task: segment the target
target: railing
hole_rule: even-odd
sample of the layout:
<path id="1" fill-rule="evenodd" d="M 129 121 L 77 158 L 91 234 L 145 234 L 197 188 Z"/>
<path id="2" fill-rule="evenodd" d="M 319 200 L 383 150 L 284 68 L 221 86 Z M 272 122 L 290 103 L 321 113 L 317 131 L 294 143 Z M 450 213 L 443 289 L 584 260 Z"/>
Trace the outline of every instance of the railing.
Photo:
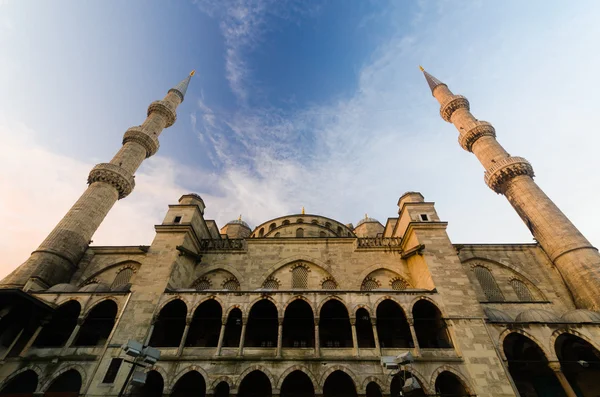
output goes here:
<path id="1" fill-rule="evenodd" d="M 358 248 L 400 248 L 401 240 L 400 238 L 395 238 L 373 237 L 369 237 L 365 238 L 358 238 Z"/>
<path id="2" fill-rule="evenodd" d="M 244 239 L 204 239 L 200 241 L 200 251 L 225 250 L 244 250 Z"/>

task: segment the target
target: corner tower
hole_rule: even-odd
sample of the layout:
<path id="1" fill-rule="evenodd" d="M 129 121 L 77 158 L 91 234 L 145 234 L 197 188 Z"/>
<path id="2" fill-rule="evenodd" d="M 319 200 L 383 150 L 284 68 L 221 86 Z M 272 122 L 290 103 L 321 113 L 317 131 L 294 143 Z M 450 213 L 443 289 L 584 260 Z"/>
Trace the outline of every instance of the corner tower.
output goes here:
<path id="1" fill-rule="evenodd" d="M 135 185 L 134 174 L 144 160 L 156 153 L 159 147 L 159 137 L 163 129 L 172 126 L 176 119 L 176 109 L 184 99 L 190 80 L 194 73 L 192 73 L 169 91 L 163 99 L 154 102 L 149 106 L 146 119 L 142 125 L 130 128 L 124 134 L 122 147 L 109 163 L 98 163 L 91 171 L 88 177 L 89 186 L 82 195 L 42 243 L 23 264 L 6 277 L 1 283 L 3 288 L 22 288 L 26 290 L 35 290 L 44 289 L 56 284 L 68 282 L 75 271 L 95 232 L 116 201 L 130 195 Z"/>
<path id="2" fill-rule="evenodd" d="M 534 181 L 534 172 L 530 163 L 522 157 L 514 157 L 507 153 L 496 139 L 495 129 L 490 123 L 476 119 L 471 113 L 469 101 L 463 96 L 453 94 L 445 84 L 420 67 L 433 94 L 440 104 L 440 115 L 444 120 L 453 124 L 459 132 L 459 142 L 462 148 L 474 154 L 485 169 L 484 178 L 487 185 L 494 191 L 505 196 L 562 275 L 573 296 L 577 307 L 593 310 L 600 310 L 600 254 Z"/>

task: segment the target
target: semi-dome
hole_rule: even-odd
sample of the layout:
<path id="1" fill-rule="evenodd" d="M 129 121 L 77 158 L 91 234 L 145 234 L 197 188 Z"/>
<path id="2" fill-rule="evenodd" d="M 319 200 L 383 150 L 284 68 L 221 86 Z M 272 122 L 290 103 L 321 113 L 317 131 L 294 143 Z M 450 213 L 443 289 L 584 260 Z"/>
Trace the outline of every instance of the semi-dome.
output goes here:
<path id="1" fill-rule="evenodd" d="M 561 316 L 561 320 L 565 322 L 574 323 L 600 323 L 600 313 L 588 310 L 582 309 L 576 309 L 578 310 L 573 310 L 566 313 Z"/>
<path id="2" fill-rule="evenodd" d="M 548 323 L 561 322 L 557 315 L 549 311 L 541 309 L 530 309 L 522 312 L 517 315 L 516 320 L 517 322 L 532 323 Z"/>
<path id="3" fill-rule="evenodd" d="M 356 227 L 356 228 L 365 223 L 380 223 L 377 219 L 365 216 L 364 218 L 357 222 Z"/>
<path id="4" fill-rule="evenodd" d="M 79 290 L 79 292 L 109 292 L 111 287 L 106 284 L 102 283 L 94 283 L 83 286 Z"/>
<path id="5" fill-rule="evenodd" d="M 490 322 L 509 323 L 514 322 L 514 321 L 510 315 L 501 310 L 492 308 L 485 308 L 484 311 Z"/>
<path id="6" fill-rule="evenodd" d="M 47 292 L 72 292 L 77 291 L 77 287 L 71 284 L 67 283 L 61 283 L 53 286 L 48 289 Z"/>

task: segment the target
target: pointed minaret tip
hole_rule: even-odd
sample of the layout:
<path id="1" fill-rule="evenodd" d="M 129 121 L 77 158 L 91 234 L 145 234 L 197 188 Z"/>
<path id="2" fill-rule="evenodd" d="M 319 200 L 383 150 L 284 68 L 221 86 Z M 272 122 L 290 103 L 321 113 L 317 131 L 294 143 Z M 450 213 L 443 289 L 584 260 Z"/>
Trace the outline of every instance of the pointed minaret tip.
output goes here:
<path id="1" fill-rule="evenodd" d="M 419 68 L 421 72 L 424 72 L 426 70 L 420 65 L 419 64 Z"/>
<path id="2" fill-rule="evenodd" d="M 193 70 L 191 71 L 189 76 L 194 76 L 196 72 L 194 71 L 196 70 Z"/>
<path id="3" fill-rule="evenodd" d="M 187 77 L 174 87 L 169 90 L 169 92 L 173 92 L 178 95 L 181 99 L 182 103 L 186 94 L 189 83 L 191 79 L 191 77 L 195 75 L 195 70 L 192 70 Z"/>
<path id="4" fill-rule="evenodd" d="M 419 68 L 423 73 L 430 88 L 433 95 L 435 88 L 441 85 L 447 86 L 446 85 L 446 84 L 442 82 L 435 77 L 433 76 L 429 73 L 421 66 L 419 66 Z"/>

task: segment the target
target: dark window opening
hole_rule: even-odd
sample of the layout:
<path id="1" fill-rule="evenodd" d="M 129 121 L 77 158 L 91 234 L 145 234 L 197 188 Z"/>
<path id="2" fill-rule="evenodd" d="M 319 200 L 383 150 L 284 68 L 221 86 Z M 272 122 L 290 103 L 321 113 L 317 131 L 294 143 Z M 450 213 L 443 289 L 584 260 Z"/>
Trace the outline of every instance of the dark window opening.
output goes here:
<path id="1" fill-rule="evenodd" d="M 173 388 L 173 390 L 170 395 L 172 397 L 192 397 L 190 396 L 199 397 L 204 397 L 206 392 L 206 388 L 205 381 L 201 374 L 196 371 L 190 371 L 181 377 L 177 382 Z"/>
<path id="2" fill-rule="evenodd" d="M 366 390 L 366 397 L 382 397 L 381 389 L 380 388 L 378 384 L 374 382 L 371 382 L 367 385 Z"/>
<path id="3" fill-rule="evenodd" d="M 304 229 L 300 228 L 299 227 L 296 231 L 296 237 L 299 238 L 303 238 L 304 236 Z"/>
<path id="4" fill-rule="evenodd" d="M 422 221 L 428 221 L 429 219 L 427 214 L 421 214 L 420 216 Z"/>
<path id="5" fill-rule="evenodd" d="M 267 299 L 263 299 L 254 304 L 251 309 L 249 315 L 245 341 L 244 345 L 250 347 L 277 347 L 278 325 L 277 307 L 272 302 Z"/>
<path id="6" fill-rule="evenodd" d="M 455 375 L 448 371 L 444 371 L 438 375 L 435 384 L 436 395 L 442 397 L 454 397 L 469 396 L 469 394 L 466 390 L 464 386 L 459 379 Z"/>
<path id="7" fill-rule="evenodd" d="M 314 387 L 310 378 L 303 371 L 296 370 L 287 375 L 283 382 L 280 393 L 280 397 L 314 397 Z"/>
<path id="8" fill-rule="evenodd" d="M 417 301 L 413 307 L 413 314 L 415 331 L 417 335 L 419 346 L 422 348 L 451 348 L 452 344 L 447 329 L 447 327 L 439 309 L 432 303 L 424 299 Z"/>
<path id="9" fill-rule="evenodd" d="M 13 396 L 26 397 L 33 396 L 33 394 L 37 388 L 38 381 L 38 377 L 36 373 L 32 370 L 28 370 L 23 372 L 16 376 L 8 382 L 0 392 L 0 396 Z"/>
<path id="10" fill-rule="evenodd" d="M 102 383 L 113 383 L 116 378 L 117 375 L 123 360 L 119 358 L 113 358 L 110 363 L 108 368 L 103 379 Z"/>
<path id="11" fill-rule="evenodd" d="M 58 347 L 62 346 L 66 343 L 77 324 L 77 321 L 81 308 L 80 304 L 76 301 L 69 301 L 58 308 L 53 315 L 51 319 L 42 329 L 35 341 L 33 346 L 40 347 Z"/>
<path id="12" fill-rule="evenodd" d="M 405 348 L 414 347 L 410 328 L 405 315 L 403 311 L 397 303 L 391 300 L 384 300 L 378 305 L 376 314 L 377 318 L 377 330 L 381 348 Z"/>
<path id="13" fill-rule="evenodd" d="M 182 219 L 182 216 L 175 216 L 174 220 L 172 221 L 175 223 L 180 223 Z"/>
<path id="14" fill-rule="evenodd" d="M 345 373 L 339 370 L 337 370 L 330 374 L 327 378 L 324 384 L 323 391 L 323 397 L 357 397 L 356 387 L 351 377 Z"/>
<path id="15" fill-rule="evenodd" d="M 261 371 L 255 370 L 246 375 L 239 386 L 238 397 L 271 397 L 272 393 L 272 387 L 269 378 Z"/>
<path id="16" fill-rule="evenodd" d="M 327 237 L 326 233 L 324 231 L 320 231 L 319 234 L 320 237 L 322 238 Z"/>
<path id="17" fill-rule="evenodd" d="M 309 304 L 305 301 L 301 299 L 297 299 L 288 305 L 285 311 L 283 324 L 282 347 L 288 347 L 299 348 L 314 347 L 314 319 L 312 310 Z"/>
<path id="18" fill-rule="evenodd" d="M 161 397 L 163 394 L 164 385 L 164 381 L 162 377 L 159 372 L 152 370 L 147 373 L 146 381 L 144 385 L 140 387 L 134 387 L 132 394 L 132 396 L 139 397 Z"/>
<path id="19" fill-rule="evenodd" d="M 227 319 L 224 337 L 223 344 L 224 347 L 238 347 L 240 343 L 242 324 L 242 314 L 240 309 L 236 308 L 231 310 L 229 314 Z"/>
<path id="20" fill-rule="evenodd" d="M 275 229 L 276 228 L 276 224 L 275 223 L 271 223 L 273 224 L 270 224 L 269 229 L 269 231 L 271 231 Z"/>
<path id="21" fill-rule="evenodd" d="M 356 327 L 358 347 L 365 348 L 374 348 L 375 344 L 371 319 L 369 314 L 367 310 L 363 308 L 359 308 L 356 313 Z"/>
<path id="22" fill-rule="evenodd" d="M 185 346 L 204 347 L 217 347 L 220 333 L 222 316 L 222 309 L 219 303 L 216 300 L 212 299 L 204 302 L 198 306 L 194 313 L 190 326 Z"/>
<path id="23" fill-rule="evenodd" d="M 600 352 L 588 342 L 577 336 L 563 332 L 555 341 L 555 351 L 560 362 L 562 371 L 577 395 L 586 396 L 594 396 L 600 389 Z"/>
<path id="24" fill-rule="evenodd" d="M 179 347 L 186 323 L 187 308 L 184 302 L 178 299 L 176 299 L 168 303 L 162 308 L 154 325 L 154 329 L 149 344 L 154 347 Z"/>
<path id="25" fill-rule="evenodd" d="M 263 237 L 264 235 L 264 228 L 261 228 L 259 231 L 259 237 Z"/>
<path id="26" fill-rule="evenodd" d="M 390 397 L 398 397 L 404 395 L 411 397 L 425 397 L 426 395 L 423 390 L 419 382 L 410 372 L 406 371 L 399 371 L 393 378 L 390 387 Z M 413 384 L 413 390 L 409 393 L 401 394 L 402 388 L 406 385 L 410 385 Z"/>
<path id="27" fill-rule="evenodd" d="M 333 299 L 326 302 L 321 309 L 320 313 L 319 332 L 320 343 L 322 347 L 329 347 L 333 348 L 346 347 L 353 347 L 351 328 L 348 312 L 345 306 L 338 300 Z"/>
<path id="28" fill-rule="evenodd" d="M 82 383 L 81 375 L 75 370 L 68 370 L 55 379 L 47 390 L 44 394 L 45 397 L 78 397 Z"/>
<path id="29" fill-rule="evenodd" d="M 105 344 L 114 326 L 117 312 L 117 306 L 115 302 L 111 300 L 105 300 L 94 307 L 86 317 L 74 344 L 76 346 L 95 346 Z"/>
<path id="30" fill-rule="evenodd" d="M 229 387 L 228 383 L 223 381 L 224 382 L 221 382 L 215 387 L 214 392 L 214 397 L 229 397 L 230 388 Z"/>

